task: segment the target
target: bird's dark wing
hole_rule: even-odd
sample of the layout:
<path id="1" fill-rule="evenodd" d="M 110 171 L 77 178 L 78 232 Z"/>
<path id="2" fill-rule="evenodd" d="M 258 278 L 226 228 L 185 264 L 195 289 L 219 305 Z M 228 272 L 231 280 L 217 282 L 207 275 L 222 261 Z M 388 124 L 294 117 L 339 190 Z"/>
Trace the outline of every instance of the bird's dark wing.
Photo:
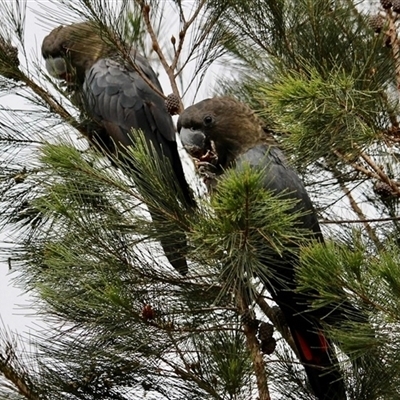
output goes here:
<path id="1" fill-rule="evenodd" d="M 310 296 L 296 292 L 296 280 L 295 271 L 296 257 L 285 253 L 282 257 L 276 256 L 276 262 L 266 261 L 271 277 L 265 280 L 265 284 L 271 295 L 282 311 L 291 332 L 311 385 L 318 399 L 331 400 L 345 400 L 346 396 L 341 375 L 336 365 L 337 361 L 331 341 L 323 335 L 323 330 L 318 317 L 309 313 L 308 305 Z M 293 211 L 307 212 L 299 218 L 299 226 L 312 231 L 315 238 L 323 242 L 323 239 L 315 212 L 310 199 L 301 180 L 295 171 L 289 167 L 280 148 L 259 144 L 236 158 L 235 168 L 241 169 L 244 164 L 249 164 L 254 168 L 260 168 L 264 170 L 264 185 L 266 189 L 276 193 L 286 193 L 287 198 L 299 200 Z M 320 310 L 329 314 L 332 310 Z"/>
<path id="2" fill-rule="evenodd" d="M 306 212 L 299 219 L 302 228 L 305 228 L 313 232 L 316 239 L 323 241 L 323 239 L 317 217 L 311 201 L 302 181 L 298 175 L 287 163 L 284 155 L 278 147 L 265 144 L 261 144 L 251 148 L 236 159 L 236 168 L 241 168 L 242 164 L 250 164 L 252 167 L 265 169 L 265 175 L 264 182 L 265 188 L 275 193 L 287 193 L 286 197 L 292 199 L 297 199 L 298 201 L 293 211 Z"/>
<path id="3" fill-rule="evenodd" d="M 182 193 L 185 204 L 189 206 L 194 206 L 194 200 L 190 189 L 186 181 L 177 147 L 174 127 L 171 116 L 167 112 L 163 98 L 156 93 L 135 70 L 114 59 L 106 58 L 99 60 L 87 71 L 83 89 L 86 112 L 99 123 L 100 129 L 98 137 L 100 147 L 104 146 L 109 152 L 117 152 L 119 157 L 123 156 L 125 147 L 135 143 L 130 129 L 141 129 L 145 137 L 154 147 L 159 154 L 163 154 L 170 161 L 176 180 L 176 191 Z M 177 250 L 185 246 L 185 238 L 181 235 L 176 235 L 172 244 L 169 237 L 161 241 L 166 254 L 172 265 L 183 273 L 187 272 L 186 262 Z M 139 55 L 135 55 L 135 62 L 157 88 L 161 91 L 160 85 L 153 71 L 145 59 Z M 157 223 L 154 213 L 152 213 L 154 222 Z"/>
<path id="4" fill-rule="evenodd" d="M 128 146 L 132 144 L 131 129 L 141 129 L 146 137 L 160 154 L 163 153 L 169 160 L 185 199 L 190 205 L 193 201 L 189 188 L 186 182 L 177 148 L 174 125 L 171 117 L 166 110 L 164 101 L 140 76 L 137 72 L 112 59 L 99 59 L 87 73 L 83 88 L 88 113 L 103 125 L 114 142 L 118 145 Z M 161 89 L 157 78 L 145 59 L 137 54 L 134 61 L 143 71 L 156 87 Z"/>

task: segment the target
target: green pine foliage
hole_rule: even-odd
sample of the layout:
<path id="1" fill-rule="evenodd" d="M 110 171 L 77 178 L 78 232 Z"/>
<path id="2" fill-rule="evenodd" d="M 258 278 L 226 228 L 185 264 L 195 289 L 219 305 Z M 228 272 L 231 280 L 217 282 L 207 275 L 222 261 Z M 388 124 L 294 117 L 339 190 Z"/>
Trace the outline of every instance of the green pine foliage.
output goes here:
<path id="1" fill-rule="evenodd" d="M 168 2 L 121 2 L 120 10 L 107 1 L 52 1 L 58 11 L 51 14 L 45 5 L 41 16 L 66 24 L 75 17 L 94 19 L 104 31 L 105 38 L 115 44 L 121 38 L 132 40 L 153 60 L 157 48 L 147 35 L 151 23 L 162 44 L 168 76 L 184 90 L 203 79 L 209 66 L 216 61 L 225 62 L 215 91 L 234 95 L 254 108 L 303 176 L 323 225 L 325 243 L 309 242 L 306 233 L 295 226 L 294 202 L 263 190 L 262 171 L 227 171 L 212 194 L 199 197 L 197 210 L 185 208 L 182 194 L 171 189 L 172 174 L 163 157 L 158 157 L 139 132 L 131 132 L 138 138 L 136 147 L 128 149 L 124 163 L 83 145 L 75 137 L 85 135 L 89 122 L 73 95 L 44 73 L 41 61 L 16 60 L 17 48 L 23 49 L 24 2 L 0 2 L 3 9 L 0 39 L 0 92 L 20 94 L 32 107 L 27 110 L 5 108 L 0 111 L 1 170 L 0 175 L 1 226 L 13 243 L 3 247 L 18 286 L 33 296 L 32 310 L 43 318 L 44 328 L 36 331 L 29 352 L 3 327 L 0 339 L 0 397 L 8 399 L 248 399 L 314 399 L 285 322 L 279 319 L 261 282 L 271 277 L 264 265 L 283 254 L 300 259 L 296 271 L 299 292 L 311 294 L 310 311 L 317 312 L 327 306 L 349 313 L 347 320 L 333 324 L 322 318 L 327 334 L 334 341 L 349 400 L 399 399 L 399 347 L 400 285 L 398 235 L 399 164 L 398 133 L 399 44 L 389 29 L 395 29 L 396 15 L 389 11 L 381 14 L 385 24 L 378 34 L 369 25 L 369 16 L 377 13 L 378 7 L 346 0 L 235 0 L 195 1 L 190 7 L 179 0 Z M 159 240 L 172 234 L 187 236 L 188 276 L 179 276 L 162 254 Z M 277 346 L 272 354 L 263 354 L 257 332 L 259 321 L 274 323 Z M 176 32 L 171 27 L 169 13 L 178 21 Z M 346 308 L 349 303 L 359 311 L 356 316 Z M 129 171 L 133 166 L 138 177 L 134 183 Z M 194 72 L 189 80 L 185 74 L 191 65 Z M 152 222 L 148 209 L 161 220 Z M 111 38 L 107 26 L 119 31 Z M 146 4 L 150 7 L 149 21 L 145 19 Z"/>

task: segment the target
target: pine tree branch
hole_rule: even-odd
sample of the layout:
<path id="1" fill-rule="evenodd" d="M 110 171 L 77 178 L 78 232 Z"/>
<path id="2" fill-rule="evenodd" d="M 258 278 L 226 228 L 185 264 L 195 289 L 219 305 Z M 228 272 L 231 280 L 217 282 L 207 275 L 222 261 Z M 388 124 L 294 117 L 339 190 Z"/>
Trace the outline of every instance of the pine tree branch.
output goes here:
<path id="1" fill-rule="evenodd" d="M 179 40 L 177 49 L 172 63 L 171 66 L 172 71 L 175 71 L 176 68 L 179 60 L 180 55 L 182 51 L 185 38 L 188 30 L 190 26 L 191 26 L 198 16 L 201 10 L 206 2 L 206 0 L 201 0 L 197 8 L 192 15 L 188 21 L 184 21 L 184 25 L 179 33 Z"/>
<path id="2" fill-rule="evenodd" d="M 365 215 L 361 209 L 358 205 L 351 192 L 351 191 L 345 184 L 340 177 L 340 173 L 335 166 L 332 166 L 332 172 L 336 179 L 341 189 L 348 199 L 351 207 L 354 213 L 359 217 L 360 221 L 364 226 L 369 236 L 372 241 L 376 245 L 377 249 L 382 249 L 382 244 L 377 236 L 375 231 L 369 224 Z"/>
<path id="3" fill-rule="evenodd" d="M 254 371 L 256 378 L 259 396 L 259 400 L 270 400 L 271 398 L 269 392 L 268 385 L 268 381 L 265 363 L 261 352 L 259 343 L 256 336 L 256 332 L 257 330 L 247 324 L 243 324 L 244 333 L 246 338 L 247 346 L 249 350 L 251 359 L 252 359 Z M 249 310 L 249 305 L 246 301 L 246 295 L 241 293 L 237 293 L 236 295 L 238 303 L 239 313 L 242 315 Z"/>
<path id="4" fill-rule="evenodd" d="M 387 18 L 386 19 L 389 25 L 387 30 L 385 33 L 389 39 L 391 47 L 393 59 L 395 64 L 395 76 L 397 85 L 397 89 L 400 90 L 400 48 L 398 36 L 396 26 L 395 24 L 396 20 L 393 14 L 391 9 L 387 9 L 386 14 Z"/>
<path id="5" fill-rule="evenodd" d="M 171 86 L 173 92 L 179 101 L 180 105 L 178 109 L 183 110 L 184 108 L 177 84 L 176 79 L 190 60 L 196 48 L 205 40 L 206 36 L 210 33 L 212 26 L 211 26 L 203 33 L 201 37 L 192 47 L 185 61 L 178 71 L 176 71 L 182 52 L 184 43 L 188 30 L 196 20 L 206 4 L 206 0 L 201 0 L 191 16 L 188 20 L 185 19 L 182 7 L 179 3 L 180 17 L 183 23 L 183 26 L 179 33 L 178 47 L 175 47 L 175 41 L 173 41 L 174 51 L 174 57 L 170 65 L 169 64 L 159 44 L 159 42 L 150 19 L 150 6 L 143 0 L 136 0 L 136 2 L 141 8 L 146 28 L 151 38 L 153 50 L 155 51 L 169 79 Z"/>
<path id="6" fill-rule="evenodd" d="M 183 380 L 188 381 L 193 381 L 202 389 L 207 393 L 209 393 L 215 399 L 223 399 L 218 393 L 213 386 L 209 385 L 208 383 L 201 379 L 195 374 L 190 372 L 190 366 L 185 360 L 183 355 L 180 349 L 178 353 L 184 363 L 186 370 L 179 367 L 173 363 L 169 360 L 162 357 L 159 358 L 168 365 L 173 368 L 174 372 L 180 376 Z"/>
<path id="7" fill-rule="evenodd" d="M 364 160 L 374 171 L 371 171 L 361 165 L 354 162 L 349 162 L 348 158 L 340 153 L 338 150 L 333 150 L 333 152 L 336 156 L 350 165 L 356 170 L 362 173 L 369 178 L 375 179 L 382 182 L 386 183 L 390 186 L 394 193 L 400 196 L 400 189 L 396 181 L 389 178 L 382 170 L 365 152 L 361 152 L 360 155 Z"/>
<path id="8" fill-rule="evenodd" d="M 192 46 L 185 60 L 180 67 L 175 73 L 174 75 L 175 77 L 179 76 L 186 67 L 187 65 L 191 60 L 195 52 L 211 32 L 218 18 L 216 18 L 201 35 L 197 40 Z"/>
<path id="9" fill-rule="evenodd" d="M 256 302 L 265 315 L 270 319 L 278 331 L 286 341 L 289 345 L 299 359 L 298 351 L 292 336 L 289 329 L 287 325 L 282 325 L 276 314 L 273 310 L 259 293 L 256 293 Z"/>
<path id="10" fill-rule="evenodd" d="M 370 166 L 383 182 L 387 183 L 397 195 L 400 195 L 400 189 L 397 185 L 395 181 L 391 180 L 382 170 L 366 153 L 362 152 L 360 154 L 366 163 Z"/>
<path id="11" fill-rule="evenodd" d="M 29 400 L 40 400 L 40 397 L 33 391 L 23 375 L 10 365 L 6 357 L 0 354 L 0 373 L 2 373 L 6 379 L 12 383 L 17 389 L 20 394 Z"/>
<path id="12" fill-rule="evenodd" d="M 320 224 L 345 224 L 358 223 L 369 222 L 367 223 L 374 222 L 387 222 L 396 221 L 400 220 L 400 217 L 388 217 L 386 218 L 379 218 L 365 219 L 362 221 L 358 219 L 338 220 L 327 220 L 329 219 L 319 220 Z"/>
<path id="13" fill-rule="evenodd" d="M 168 76 L 173 92 L 179 100 L 180 104 L 180 109 L 183 110 L 183 105 L 177 84 L 175 78 L 174 73 L 174 69 L 168 63 L 165 57 L 163 52 L 160 47 L 157 37 L 150 20 L 150 5 L 146 4 L 144 0 L 136 0 L 137 4 L 141 7 L 141 9 L 146 27 L 152 41 L 153 50 L 156 52 L 163 67 Z M 179 51 L 178 56 L 179 58 L 180 51 Z M 175 53 L 175 59 L 177 56 Z M 178 51 L 179 47 L 178 45 Z"/>
<path id="14" fill-rule="evenodd" d="M 0 36 L 0 46 L 1 52 L 8 54 L 7 61 L 8 70 L 4 71 L 0 71 L 0 74 L 7 78 L 15 80 L 24 84 L 49 105 L 51 111 L 57 114 L 72 125 L 74 125 L 74 120 L 70 114 L 65 110 L 57 100 L 46 91 L 38 85 L 23 72 L 19 68 L 18 52 L 17 48 L 8 43 Z M 80 130 L 78 124 L 75 124 L 76 129 Z"/>
<path id="15" fill-rule="evenodd" d="M 51 112 L 55 113 L 60 117 L 66 122 L 81 133 L 85 137 L 89 136 L 87 131 L 82 124 L 81 124 L 61 105 L 57 99 L 56 99 L 44 89 L 36 83 L 25 74 L 21 74 L 20 80 L 40 98 L 49 106 Z"/>
<path id="16" fill-rule="evenodd" d="M 347 164 L 351 165 L 354 169 L 362 173 L 367 177 L 375 179 L 380 180 L 380 179 L 379 175 L 375 173 L 370 171 L 364 167 L 354 162 L 349 162 L 348 158 L 339 152 L 338 150 L 334 149 L 333 152 L 336 156 Z"/>

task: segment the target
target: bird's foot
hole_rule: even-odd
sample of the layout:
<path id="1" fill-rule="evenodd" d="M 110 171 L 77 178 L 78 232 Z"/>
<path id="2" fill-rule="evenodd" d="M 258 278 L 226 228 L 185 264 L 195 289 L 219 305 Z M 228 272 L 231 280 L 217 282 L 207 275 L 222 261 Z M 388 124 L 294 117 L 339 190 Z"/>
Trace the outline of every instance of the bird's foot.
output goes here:
<path id="1" fill-rule="evenodd" d="M 208 192 L 211 192 L 214 187 L 215 189 L 217 182 L 217 173 L 211 171 L 210 169 L 214 169 L 215 171 L 216 167 L 212 164 L 208 162 L 200 161 L 197 164 L 197 170 L 199 175 L 202 179 L 208 190 Z"/>

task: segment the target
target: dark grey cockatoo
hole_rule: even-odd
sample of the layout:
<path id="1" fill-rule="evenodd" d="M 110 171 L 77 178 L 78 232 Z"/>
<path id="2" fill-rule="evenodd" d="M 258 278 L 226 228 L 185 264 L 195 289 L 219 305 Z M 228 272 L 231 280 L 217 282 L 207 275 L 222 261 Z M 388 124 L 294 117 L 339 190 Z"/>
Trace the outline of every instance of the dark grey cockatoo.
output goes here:
<path id="1" fill-rule="evenodd" d="M 253 168 L 264 171 L 264 178 L 263 182 L 265 189 L 278 194 L 286 193 L 286 197 L 298 200 L 293 212 L 304 211 L 299 217 L 298 224 L 310 231 L 310 236 L 318 240 L 323 241 L 317 217 L 303 183 L 295 171 L 289 167 L 282 152 L 276 145 L 272 136 L 265 132 L 259 120 L 248 106 L 228 97 L 216 97 L 211 99 L 207 99 L 189 107 L 179 116 L 178 129 L 184 147 L 196 158 L 205 160 L 209 157 L 215 168 L 212 172 L 217 176 L 216 181 L 223 178 L 223 172 L 230 168 L 242 168 L 245 163 Z M 318 400 L 346 400 L 345 388 L 332 343 L 324 334 L 320 317 L 309 312 L 310 300 L 307 295 L 296 293 L 296 285 L 295 270 L 296 260 L 293 255 L 286 258 L 277 254 L 276 263 L 270 260 L 260 259 L 262 264 L 269 269 L 271 278 L 264 282 L 271 295 L 282 311 L 297 347 L 300 359 L 303 364 L 311 386 Z M 332 314 L 332 309 L 327 309 L 325 314 Z"/>
<path id="2" fill-rule="evenodd" d="M 189 208 L 196 205 L 185 178 L 177 147 L 174 125 L 161 95 L 162 89 L 156 75 L 146 59 L 133 49 L 124 45 L 137 69 L 123 58 L 94 22 L 83 22 L 55 28 L 43 41 L 42 54 L 46 61 L 46 66 L 51 75 L 64 81 L 74 89 L 73 100 L 92 121 L 94 128 L 88 130 L 88 138 L 95 146 L 104 152 L 117 157 L 129 165 L 129 161 L 125 158 L 127 146 L 134 145 L 135 138 L 131 134 L 131 129 L 141 129 L 147 141 L 151 143 L 160 156 L 162 153 L 171 165 L 175 178 L 175 191 L 182 194 L 181 199 Z M 170 262 L 180 273 L 187 274 L 188 268 L 183 253 L 186 242 L 184 234 L 164 234 L 161 241 L 164 251 Z M 154 222 L 160 226 L 164 223 L 161 217 L 150 210 Z M 135 169 L 131 167 L 132 175 L 135 181 Z"/>

